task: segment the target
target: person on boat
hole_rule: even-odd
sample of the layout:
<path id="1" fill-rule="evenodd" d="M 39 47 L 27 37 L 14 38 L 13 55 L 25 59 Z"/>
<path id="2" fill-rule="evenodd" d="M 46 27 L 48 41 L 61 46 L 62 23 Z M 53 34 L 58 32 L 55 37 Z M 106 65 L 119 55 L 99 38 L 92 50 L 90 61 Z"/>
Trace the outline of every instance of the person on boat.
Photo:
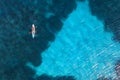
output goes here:
<path id="1" fill-rule="evenodd" d="M 32 33 L 32 38 L 34 38 L 36 34 L 36 28 L 34 24 L 32 24 L 31 35 Z"/>

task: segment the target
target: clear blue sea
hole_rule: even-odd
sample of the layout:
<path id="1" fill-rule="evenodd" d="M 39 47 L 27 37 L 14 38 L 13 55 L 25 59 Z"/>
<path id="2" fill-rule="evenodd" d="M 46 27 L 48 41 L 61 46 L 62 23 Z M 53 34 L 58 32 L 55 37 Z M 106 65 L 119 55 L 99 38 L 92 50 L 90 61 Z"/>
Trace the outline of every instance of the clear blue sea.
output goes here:
<path id="1" fill-rule="evenodd" d="M 77 8 L 71 12 L 66 20 L 61 20 L 63 23 L 64 24 L 61 31 L 56 34 L 56 38 L 54 42 L 49 42 L 50 47 L 42 53 L 42 61 L 43 61 L 41 65 L 37 67 L 32 66 L 36 71 L 36 75 L 38 75 L 47 74 L 55 77 L 60 75 L 61 76 L 68 75 L 75 76 L 76 80 L 95 80 L 101 76 L 111 77 L 115 78 L 116 76 L 115 69 L 114 71 L 115 64 L 114 66 L 116 59 L 117 61 L 120 57 L 119 53 L 120 51 L 120 47 L 119 43 L 115 42 L 112 40 L 113 34 L 110 32 L 105 32 L 104 27 L 104 21 L 100 20 L 95 16 L 92 15 L 87 1 L 85 2 L 78 2 L 77 4 Z"/>
<path id="2" fill-rule="evenodd" d="M 120 0 L 0 0 L 0 80 L 120 80 Z M 32 35 L 33 29 L 35 34 L 34 39 Z M 34 24 L 34 29 L 32 28 Z"/>

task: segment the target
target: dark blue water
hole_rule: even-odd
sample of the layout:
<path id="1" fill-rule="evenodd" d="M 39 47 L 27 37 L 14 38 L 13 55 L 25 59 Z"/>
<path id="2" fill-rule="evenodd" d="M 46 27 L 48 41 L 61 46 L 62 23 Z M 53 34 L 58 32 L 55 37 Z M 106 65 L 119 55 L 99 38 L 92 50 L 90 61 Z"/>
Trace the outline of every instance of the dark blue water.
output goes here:
<path id="1" fill-rule="evenodd" d="M 116 0 L 106 1 L 108 0 L 95 0 L 97 1 L 91 0 L 51 0 L 24 0 L 26 1 L 20 0 L 1 0 L 0 5 L 0 18 L 1 16 L 0 23 L 0 80 L 119 80 L 120 72 L 120 60 L 119 62 L 120 57 L 119 52 L 120 54 L 119 31 L 119 6 L 120 2 Z M 34 39 L 32 37 L 31 32 L 30 34 L 32 24 L 35 24 L 36 28 L 36 35 Z"/>

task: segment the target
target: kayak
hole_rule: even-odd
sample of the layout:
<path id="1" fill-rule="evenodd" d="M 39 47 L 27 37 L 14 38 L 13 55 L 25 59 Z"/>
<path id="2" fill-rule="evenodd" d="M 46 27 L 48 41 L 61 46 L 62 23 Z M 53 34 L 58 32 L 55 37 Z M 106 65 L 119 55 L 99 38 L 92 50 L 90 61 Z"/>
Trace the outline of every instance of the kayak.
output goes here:
<path id="1" fill-rule="evenodd" d="M 32 35 L 32 38 L 35 38 L 36 31 L 35 30 L 35 26 L 36 25 L 32 24 L 32 33 L 31 31 Z"/>

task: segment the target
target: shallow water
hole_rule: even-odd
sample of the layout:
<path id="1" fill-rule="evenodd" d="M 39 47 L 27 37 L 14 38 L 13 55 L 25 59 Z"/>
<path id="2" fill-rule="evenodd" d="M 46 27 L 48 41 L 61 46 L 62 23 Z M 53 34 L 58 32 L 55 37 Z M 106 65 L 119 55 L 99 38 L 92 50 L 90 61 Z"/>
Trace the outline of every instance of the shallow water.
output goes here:
<path id="1" fill-rule="evenodd" d="M 0 1 L 0 18 L 1 16 L 0 23 L 0 80 L 114 80 L 120 80 L 120 57 L 119 52 L 120 54 L 120 50 L 119 15 L 119 1 L 115 0 L 108 1 L 106 0 L 96 0 L 98 1 L 90 0 L 33 0 L 35 1 L 29 0 L 11 0 L 7 1 L 5 0 Z M 36 34 L 34 40 L 30 33 L 32 24 L 36 25 Z M 115 14 L 113 15 L 110 14 Z"/>
<path id="2" fill-rule="evenodd" d="M 78 2 L 77 5 L 77 9 L 72 12 L 67 19 L 63 22 L 64 24 L 62 29 L 56 36 L 56 38 L 54 42 L 50 43 L 50 47 L 42 53 L 42 57 L 43 63 L 39 66 L 35 68 L 36 72 L 37 75 L 46 74 L 54 76 L 62 75 L 60 76 L 67 75 L 75 76 L 76 80 L 96 80 L 98 77 L 103 76 L 116 78 L 116 75 L 114 71 L 114 67 L 115 61 L 119 59 L 120 55 L 119 54 L 120 50 L 120 46 L 117 42 L 113 42 L 112 38 L 113 34 L 109 32 L 105 32 L 104 29 L 104 21 L 100 21 L 99 19 L 92 15 L 88 5 L 88 2 Z"/>

